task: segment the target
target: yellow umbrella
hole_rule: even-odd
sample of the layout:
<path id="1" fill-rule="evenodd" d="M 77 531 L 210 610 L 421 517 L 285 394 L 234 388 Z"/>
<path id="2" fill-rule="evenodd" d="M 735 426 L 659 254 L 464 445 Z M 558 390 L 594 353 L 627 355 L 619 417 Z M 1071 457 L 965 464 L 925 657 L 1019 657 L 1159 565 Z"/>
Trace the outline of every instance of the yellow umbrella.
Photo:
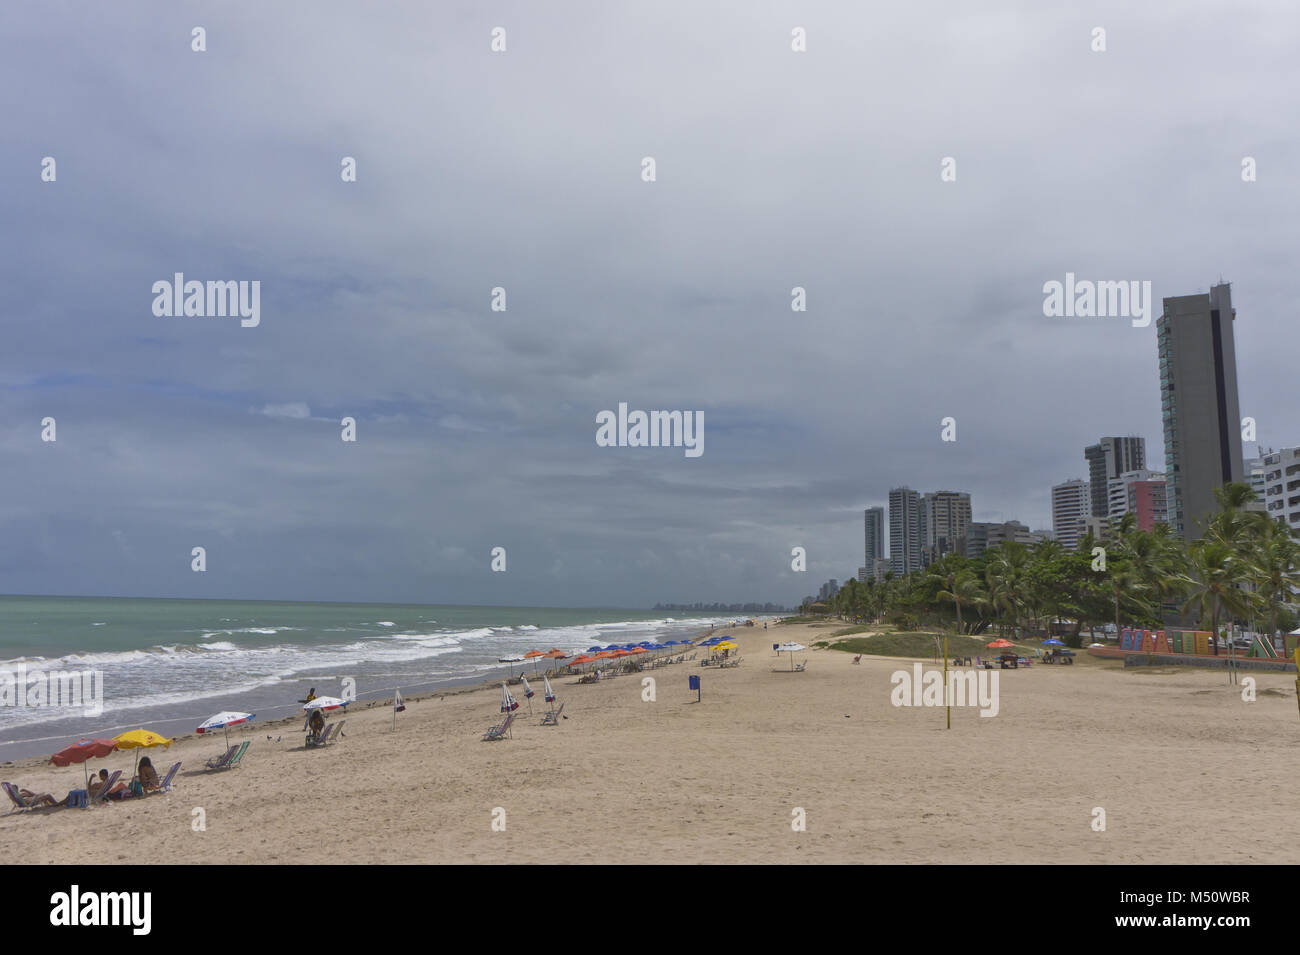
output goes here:
<path id="1" fill-rule="evenodd" d="M 157 746 L 169 747 L 174 740 L 142 728 L 125 732 L 113 738 L 119 750 L 150 748 Z M 137 770 L 133 770 L 133 775 L 138 769 L 138 753 L 137 755 Z"/>
<path id="2" fill-rule="evenodd" d="M 726 650 L 738 649 L 738 645 L 732 642 L 724 642 L 716 645 L 715 649 Z"/>

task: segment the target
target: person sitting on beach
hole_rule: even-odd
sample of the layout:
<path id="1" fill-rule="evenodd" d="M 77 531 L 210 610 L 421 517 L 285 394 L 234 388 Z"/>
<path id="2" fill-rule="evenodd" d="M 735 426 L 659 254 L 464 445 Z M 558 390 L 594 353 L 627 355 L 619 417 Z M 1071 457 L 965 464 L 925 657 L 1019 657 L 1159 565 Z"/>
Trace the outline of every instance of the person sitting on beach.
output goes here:
<path id="1" fill-rule="evenodd" d="M 151 762 L 150 757 L 143 757 L 140 762 L 138 769 L 138 779 L 144 792 L 156 791 L 160 785 L 160 781 L 156 771 Z"/>
<path id="2" fill-rule="evenodd" d="M 94 798 L 95 794 L 107 783 L 109 775 L 107 769 L 100 769 L 98 781 L 92 780 L 90 792 L 91 797 Z M 120 798 L 119 794 L 125 791 L 127 787 L 123 783 L 117 782 L 114 787 L 105 794 L 104 798 Z"/>
<path id="3" fill-rule="evenodd" d="M 309 721 L 309 739 L 315 739 L 319 737 L 323 731 L 325 721 L 320 708 L 313 711 Z"/>

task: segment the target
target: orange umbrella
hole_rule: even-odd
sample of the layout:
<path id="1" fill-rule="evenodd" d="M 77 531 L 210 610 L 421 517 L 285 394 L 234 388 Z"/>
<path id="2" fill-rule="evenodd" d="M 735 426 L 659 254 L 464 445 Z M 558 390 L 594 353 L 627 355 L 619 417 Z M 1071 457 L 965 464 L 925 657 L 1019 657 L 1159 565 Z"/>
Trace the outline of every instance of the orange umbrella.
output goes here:
<path id="1" fill-rule="evenodd" d="M 532 650 L 523 655 L 525 659 L 534 659 L 535 667 L 535 676 L 537 672 L 537 659 L 547 655 L 538 650 Z"/>
<path id="2" fill-rule="evenodd" d="M 107 739 L 86 738 L 77 741 L 52 756 L 51 760 L 56 766 L 65 767 L 78 762 L 85 764 L 92 757 L 105 757 L 118 748 L 115 740 Z M 85 767 L 86 786 L 88 790 L 88 767 Z"/>
<path id="3" fill-rule="evenodd" d="M 628 653 L 633 654 L 647 653 L 649 652 L 646 648 L 642 647 L 635 647 Z"/>
<path id="4" fill-rule="evenodd" d="M 1000 638 L 985 645 L 989 648 L 1013 648 L 1014 644 L 1004 639 Z"/>

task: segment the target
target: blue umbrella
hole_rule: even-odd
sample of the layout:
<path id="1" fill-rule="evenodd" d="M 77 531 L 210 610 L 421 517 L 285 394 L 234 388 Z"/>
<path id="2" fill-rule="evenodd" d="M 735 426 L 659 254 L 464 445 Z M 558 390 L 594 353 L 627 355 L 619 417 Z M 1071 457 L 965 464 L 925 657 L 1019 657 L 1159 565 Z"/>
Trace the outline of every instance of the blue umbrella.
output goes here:
<path id="1" fill-rule="evenodd" d="M 1043 645 L 1048 646 L 1066 646 L 1063 642 L 1054 638 L 1043 642 Z"/>

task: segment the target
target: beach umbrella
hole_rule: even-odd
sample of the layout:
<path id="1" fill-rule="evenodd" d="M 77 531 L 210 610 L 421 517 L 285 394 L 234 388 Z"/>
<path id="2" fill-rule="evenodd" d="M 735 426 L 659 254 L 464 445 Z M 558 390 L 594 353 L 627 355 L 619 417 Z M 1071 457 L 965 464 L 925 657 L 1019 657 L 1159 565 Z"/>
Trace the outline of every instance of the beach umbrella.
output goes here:
<path id="1" fill-rule="evenodd" d="M 594 661 L 595 658 L 587 655 L 582 655 L 570 661 L 570 666 L 579 666 Z"/>
<path id="2" fill-rule="evenodd" d="M 231 711 L 224 711 L 206 719 L 196 730 L 196 733 L 202 735 L 220 729 L 224 730 L 227 745 L 229 746 L 228 733 L 228 727 L 252 720 L 256 714 Z"/>
<path id="3" fill-rule="evenodd" d="M 537 669 L 538 659 L 547 656 L 542 651 L 536 650 L 532 650 L 523 655 L 525 659 L 534 659 L 535 675 L 537 674 Z"/>
<path id="4" fill-rule="evenodd" d="M 791 665 L 791 671 L 795 670 L 793 657 L 796 652 L 805 651 L 807 648 L 803 645 L 792 642 L 781 643 L 777 648 L 777 653 L 786 652 L 790 653 Z"/>
<path id="5" fill-rule="evenodd" d="M 544 675 L 544 694 L 546 702 L 552 704 L 554 703 L 556 698 L 546 675 Z"/>
<path id="6" fill-rule="evenodd" d="M 648 649 L 642 646 L 638 646 L 630 651 L 631 654 L 635 654 L 648 653 L 649 651 Z"/>
<path id="7" fill-rule="evenodd" d="M 116 750 L 117 745 L 115 741 L 110 739 L 84 738 L 58 752 L 51 757 L 51 762 L 60 767 L 65 767 L 75 763 L 82 763 L 85 770 L 86 787 L 88 791 L 88 769 L 84 765 L 91 757 L 103 757 Z"/>
<path id="8" fill-rule="evenodd" d="M 1014 644 L 1004 639 L 1000 638 L 987 644 L 986 647 L 992 649 L 1000 649 L 1013 648 Z"/>
<path id="9" fill-rule="evenodd" d="M 504 662 L 510 665 L 510 679 L 513 679 L 513 662 L 523 662 L 524 658 L 516 655 L 502 658 L 498 658 L 498 662 Z"/>
<path id="10" fill-rule="evenodd" d="M 1067 645 L 1064 642 L 1054 638 L 1042 642 L 1044 646 L 1063 646 Z"/>
<path id="11" fill-rule="evenodd" d="M 595 646 L 587 648 L 586 652 L 591 653 L 599 652 L 604 649 L 602 646 Z"/>
<path id="12" fill-rule="evenodd" d="M 119 750 L 150 748 L 158 746 L 169 748 L 174 740 L 153 732 L 142 729 L 131 730 L 118 735 L 114 740 Z M 136 763 L 138 767 L 139 754 L 136 753 Z"/>
<path id="13" fill-rule="evenodd" d="M 508 690 L 507 684 L 502 682 L 503 694 L 503 699 L 501 705 L 501 712 L 506 714 L 518 708 L 518 704 Z"/>
<path id="14" fill-rule="evenodd" d="M 307 703 L 301 708 L 305 711 L 314 709 L 331 710 L 347 706 L 350 701 L 345 700 L 335 697 L 330 697 L 319 697 Z"/>
<path id="15" fill-rule="evenodd" d="M 521 677 L 526 699 L 528 702 L 530 715 L 533 713 L 531 700 L 535 693 L 529 685 L 525 677 Z"/>

